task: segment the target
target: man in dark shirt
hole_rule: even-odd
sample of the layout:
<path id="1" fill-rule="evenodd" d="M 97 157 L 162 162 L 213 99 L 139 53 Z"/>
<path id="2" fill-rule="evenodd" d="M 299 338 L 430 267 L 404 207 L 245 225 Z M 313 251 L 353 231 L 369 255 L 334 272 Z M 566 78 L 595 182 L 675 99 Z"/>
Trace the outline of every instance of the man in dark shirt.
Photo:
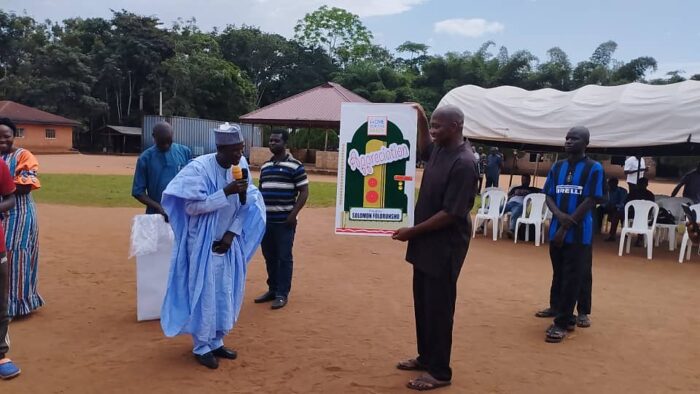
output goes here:
<path id="1" fill-rule="evenodd" d="M 700 203 L 700 164 L 699 162 L 697 168 L 684 176 L 679 183 L 674 189 L 671 196 L 675 197 L 679 192 L 681 187 L 685 187 L 682 196 L 688 198 L 692 200 L 694 204 Z"/>
<path id="2" fill-rule="evenodd" d="M 637 184 L 637 187 L 630 191 L 625 202 L 626 203 L 635 200 L 645 200 L 655 202 L 655 196 L 652 192 L 648 190 L 648 178 L 640 178 Z"/>
<path id="3" fill-rule="evenodd" d="M 550 310 L 555 316 L 554 323 L 546 331 L 546 342 L 555 343 L 561 342 L 577 323 L 576 318 L 573 313 L 582 289 L 590 289 L 592 284 L 591 268 L 592 264 L 592 252 L 593 222 L 592 211 L 596 204 L 603 201 L 603 188 L 604 172 L 601 164 L 587 157 L 584 152 L 590 141 L 590 133 L 586 127 L 574 127 L 566 135 L 565 150 L 569 155 L 568 159 L 557 162 L 550 171 L 543 190 L 547 195 L 547 205 L 554 215 L 550 227 L 550 254 L 553 270 L 552 282 L 550 292 Z M 589 326 L 588 315 L 584 314 L 581 326 Z M 590 295 L 586 301 L 590 303 Z"/>
<path id="4" fill-rule="evenodd" d="M 455 106 L 440 107 L 432 115 L 429 127 L 425 114 L 420 106 L 415 104 L 419 114 L 418 123 L 418 145 L 419 155 L 426 163 L 415 212 L 415 227 L 397 229 L 392 238 L 401 241 L 408 241 L 406 260 L 413 265 L 413 288 L 417 338 L 418 358 L 400 362 L 396 367 L 403 370 L 424 370 L 428 373 L 408 382 L 408 387 L 417 390 L 428 390 L 449 385 L 451 380 L 450 358 L 452 339 L 453 318 L 455 309 L 457 280 L 469 246 L 471 221 L 470 216 L 476 193 L 478 174 L 476 162 L 469 142 L 462 141 L 463 113 Z"/>

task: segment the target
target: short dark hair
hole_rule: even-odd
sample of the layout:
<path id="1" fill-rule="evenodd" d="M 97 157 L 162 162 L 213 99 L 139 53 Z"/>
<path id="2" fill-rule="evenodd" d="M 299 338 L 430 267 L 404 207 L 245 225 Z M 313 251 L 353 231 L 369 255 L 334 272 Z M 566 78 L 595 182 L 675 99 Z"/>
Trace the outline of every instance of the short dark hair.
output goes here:
<path id="1" fill-rule="evenodd" d="M 12 130 L 13 134 L 13 136 L 16 136 L 17 134 L 17 128 L 14 122 L 8 118 L 4 117 L 0 118 L 0 125 L 4 125 L 8 127 Z"/>
<path id="2" fill-rule="evenodd" d="M 271 131 L 271 135 L 274 134 L 280 134 L 282 139 L 285 143 L 288 141 L 289 137 L 289 132 L 285 129 L 280 128 L 276 128 Z"/>

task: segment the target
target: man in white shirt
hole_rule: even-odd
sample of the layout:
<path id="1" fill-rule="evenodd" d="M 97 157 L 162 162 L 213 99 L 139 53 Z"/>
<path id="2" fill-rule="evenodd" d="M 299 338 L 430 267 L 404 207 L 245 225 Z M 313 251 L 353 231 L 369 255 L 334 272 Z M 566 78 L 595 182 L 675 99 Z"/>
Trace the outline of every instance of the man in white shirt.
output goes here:
<path id="1" fill-rule="evenodd" d="M 625 162 L 624 167 L 624 172 L 627 176 L 627 181 L 629 188 L 630 193 L 634 188 L 635 190 L 637 184 L 637 180 L 645 177 L 646 168 L 644 159 L 633 156 L 628 156 Z"/>

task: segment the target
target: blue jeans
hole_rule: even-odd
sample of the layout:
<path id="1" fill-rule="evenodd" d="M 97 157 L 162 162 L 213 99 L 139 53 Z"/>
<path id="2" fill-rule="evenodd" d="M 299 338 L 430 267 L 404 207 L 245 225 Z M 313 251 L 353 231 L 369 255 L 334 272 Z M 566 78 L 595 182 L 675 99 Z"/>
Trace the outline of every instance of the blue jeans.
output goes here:
<path id="1" fill-rule="evenodd" d="M 506 204 L 505 208 L 505 212 L 511 212 L 509 228 L 510 231 L 515 231 L 517 219 L 521 217 L 523 212 L 524 206 L 523 208 L 523 203 L 515 201 L 511 201 Z"/>
<path id="2" fill-rule="evenodd" d="M 296 228 L 296 226 L 290 226 L 284 223 L 267 223 L 266 230 L 261 246 L 267 269 L 268 275 L 267 283 L 270 291 L 278 297 L 287 297 L 291 289 L 291 285 L 293 268 L 293 260 L 292 251 Z"/>

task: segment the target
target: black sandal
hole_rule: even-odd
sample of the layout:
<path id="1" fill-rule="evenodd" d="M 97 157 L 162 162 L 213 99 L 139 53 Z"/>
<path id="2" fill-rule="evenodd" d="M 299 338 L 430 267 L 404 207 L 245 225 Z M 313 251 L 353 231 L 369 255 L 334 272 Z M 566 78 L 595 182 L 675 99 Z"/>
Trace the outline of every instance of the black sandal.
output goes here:
<path id="1" fill-rule="evenodd" d="M 567 334 L 567 330 L 559 327 L 553 324 L 547 331 L 545 341 L 548 343 L 560 343 L 566 338 Z"/>
<path id="2" fill-rule="evenodd" d="M 536 312 L 535 316 L 539 318 L 551 318 L 556 316 L 556 312 L 551 308 L 547 308 Z"/>
<path id="3" fill-rule="evenodd" d="M 400 370 L 407 371 L 423 371 L 427 370 L 427 367 L 421 363 L 416 359 L 408 359 L 410 360 L 401 361 L 397 363 L 396 368 Z"/>

